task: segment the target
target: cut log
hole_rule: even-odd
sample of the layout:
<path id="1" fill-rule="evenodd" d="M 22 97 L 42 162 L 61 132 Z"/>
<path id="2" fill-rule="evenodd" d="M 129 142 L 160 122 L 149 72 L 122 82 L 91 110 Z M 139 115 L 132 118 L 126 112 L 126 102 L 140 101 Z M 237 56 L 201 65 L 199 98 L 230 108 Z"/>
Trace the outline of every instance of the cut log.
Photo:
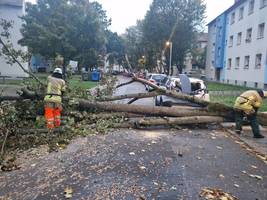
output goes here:
<path id="1" fill-rule="evenodd" d="M 103 97 L 96 100 L 99 101 L 112 101 L 126 99 L 135 98 L 139 99 L 144 98 L 154 97 L 160 94 L 157 92 L 151 92 L 149 93 L 142 93 L 130 94 L 115 96 L 111 96 Z"/>
<path id="2" fill-rule="evenodd" d="M 138 121 L 137 122 L 141 125 L 184 125 L 193 124 L 218 123 L 224 122 L 224 118 L 223 117 L 211 116 L 193 116 L 189 117 L 182 117 L 170 118 L 172 117 L 167 118 L 149 119 L 147 119 L 145 118 Z"/>
<path id="3" fill-rule="evenodd" d="M 148 106 L 138 105 L 118 104 L 102 102 L 95 102 L 84 100 L 80 100 L 79 103 L 79 108 L 83 110 L 97 109 L 101 111 L 125 112 L 153 116 L 168 116 L 172 117 L 193 116 L 215 116 L 218 114 L 210 112 L 209 112 L 204 109 L 187 110 L 185 109 L 176 109 L 164 107 L 160 107 Z"/>
<path id="4" fill-rule="evenodd" d="M 190 117 L 179 117 L 171 118 L 173 117 L 165 118 L 146 118 L 133 120 L 128 122 L 124 122 L 119 124 L 115 124 L 114 123 L 113 128 L 137 128 L 141 126 L 158 126 L 177 125 L 181 125 L 200 124 L 204 124 L 219 123 L 224 122 L 224 118 L 223 117 L 209 116 L 192 116 Z"/>

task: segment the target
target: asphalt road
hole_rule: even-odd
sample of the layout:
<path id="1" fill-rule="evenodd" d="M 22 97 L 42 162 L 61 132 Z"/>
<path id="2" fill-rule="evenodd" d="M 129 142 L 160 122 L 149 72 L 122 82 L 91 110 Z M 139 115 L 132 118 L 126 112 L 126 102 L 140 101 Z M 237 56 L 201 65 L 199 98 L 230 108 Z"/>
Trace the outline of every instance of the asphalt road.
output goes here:
<path id="1" fill-rule="evenodd" d="M 235 196 L 241 200 L 267 200 L 267 165 L 253 154 L 246 150 L 234 139 L 228 133 L 210 128 L 190 127 L 178 129 L 148 129 L 136 130 L 120 129 L 106 135 L 94 135 L 74 140 L 66 149 L 48 154 L 43 154 L 34 158 L 30 158 L 21 165 L 21 169 L 6 173 L 0 173 L 0 198 L 24 200 L 41 199 L 64 199 L 64 188 L 69 187 L 73 188 L 72 199 L 86 199 L 91 200 L 114 199 L 118 200 L 125 199 L 134 200 L 138 199 L 182 200 L 198 200 L 201 189 L 205 187 L 218 188 Z M 130 93 L 144 90 L 144 86 L 136 83 L 116 92 Z M 152 103 L 152 99 L 142 102 L 146 104 Z"/>

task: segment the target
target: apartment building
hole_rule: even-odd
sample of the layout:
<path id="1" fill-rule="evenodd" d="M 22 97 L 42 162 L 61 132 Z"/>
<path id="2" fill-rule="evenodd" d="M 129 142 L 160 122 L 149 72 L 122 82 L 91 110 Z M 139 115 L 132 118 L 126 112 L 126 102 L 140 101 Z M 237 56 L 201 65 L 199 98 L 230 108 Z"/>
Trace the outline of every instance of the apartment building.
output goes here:
<path id="1" fill-rule="evenodd" d="M 226 15 L 227 14 L 223 13 L 215 19 L 208 24 L 208 44 L 207 48 L 206 67 L 206 78 L 209 80 L 213 80 L 220 81 L 223 71 L 225 55 L 225 39 L 226 33 L 225 35 L 226 29 Z"/>
<path id="2" fill-rule="evenodd" d="M 215 51 L 214 55 L 211 54 L 207 56 L 207 71 L 212 68 L 215 69 L 215 73 L 207 76 L 208 79 L 213 80 L 217 80 L 226 83 L 240 85 L 257 88 L 267 88 L 267 12 L 267 0 L 239 0 L 232 6 L 214 20 L 208 24 L 210 30 L 215 23 L 218 26 L 217 20 L 223 15 L 225 16 L 225 26 L 222 26 L 224 40 L 222 44 L 220 39 L 219 41 L 209 37 L 209 43 L 215 42 Z M 212 53 L 213 51 L 208 47 L 208 53 Z M 217 39 L 219 33 L 218 30 L 215 34 Z"/>
<path id="3" fill-rule="evenodd" d="M 25 4 L 24 0 L 0 0 L 0 18 L 13 22 L 13 26 L 10 32 L 11 34 L 11 41 L 15 49 L 20 49 L 24 51 L 28 51 L 26 47 L 23 47 L 18 44 L 18 40 L 22 38 L 22 36 L 20 32 L 20 30 L 22 26 L 22 21 L 19 17 L 24 15 L 25 13 Z M 24 77 L 28 76 L 16 63 L 11 66 L 7 64 L 5 59 L 1 56 L 0 57 L 0 75 L 3 76 L 8 76 L 13 78 L 20 77 Z M 22 61 L 22 65 L 27 69 L 28 69 L 28 63 L 23 63 Z"/>
<path id="4" fill-rule="evenodd" d="M 208 34 L 203 32 L 199 33 L 198 33 L 196 37 L 195 47 L 194 47 L 193 51 L 198 52 L 200 54 L 204 54 L 207 46 L 208 38 Z M 199 58 L 195 58 L 192 54 L 192 52 L 190 52 L 186 55 L 185 60 L 184 64 L 185 66 L 185 67 L 183 71 L 185 73 L 189 73 L 193 70 L 198 70 L 200 68 L 194 60 L 198 59 Z"/>

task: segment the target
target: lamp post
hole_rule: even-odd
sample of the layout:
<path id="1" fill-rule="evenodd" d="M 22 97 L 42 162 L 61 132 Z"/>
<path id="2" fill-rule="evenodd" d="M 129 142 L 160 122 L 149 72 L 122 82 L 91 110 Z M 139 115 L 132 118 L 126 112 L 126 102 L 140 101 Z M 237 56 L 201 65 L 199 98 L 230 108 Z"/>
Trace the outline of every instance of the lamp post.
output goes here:
<path id="1" fill-rule="evenodd" d="M 172 61 L 171 63 L 172 59 L 172 42 L 171 41 L 167 41 L 166 44 L 166 46 L 170 48 L 170 52 L 169 65 L 169 74 L 168 74 L 170 77 L 171 73 L 171 65 Z"/>

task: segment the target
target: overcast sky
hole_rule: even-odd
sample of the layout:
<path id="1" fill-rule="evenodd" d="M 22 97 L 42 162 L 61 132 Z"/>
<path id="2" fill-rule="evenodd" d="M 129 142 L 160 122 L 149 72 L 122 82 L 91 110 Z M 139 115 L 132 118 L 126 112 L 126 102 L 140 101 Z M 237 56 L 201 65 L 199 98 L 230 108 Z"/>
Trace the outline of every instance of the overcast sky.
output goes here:
<path id="1" fill-rule="evenodd" d="M 100 3 L 107 12 L 108 17 L 112 19 L 112 24 L 110 28 L 113 32 L 123 33 L 127 27 L 131 26 L 136 24 L 136 20 L 139 19 L 143 19 L 152 1 L 153 0 L 95 0 Z M 209 22 L 228 8 L 233 4 L 234 0 L 205 0 L 207 4 L 207 10 L 206 14 L 207 18 L 206 19 L 206 23 Z M 35 2 L 35 0 L 26 0 L 28 1 Z"/>

